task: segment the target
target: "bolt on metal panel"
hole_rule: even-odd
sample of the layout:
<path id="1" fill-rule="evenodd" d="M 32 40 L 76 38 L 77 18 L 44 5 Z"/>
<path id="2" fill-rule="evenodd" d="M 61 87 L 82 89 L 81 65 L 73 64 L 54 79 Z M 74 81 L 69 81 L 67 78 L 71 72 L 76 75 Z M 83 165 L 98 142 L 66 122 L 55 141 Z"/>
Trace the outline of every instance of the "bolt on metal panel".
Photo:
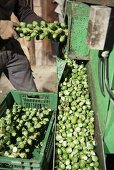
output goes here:
<path id="1" fill-rule="evenodd" d="M 87 43 L 89 47 L 89 48 L 94 49 L 103 50 L 104 48 L 107 32 L 110 18 L 111 8 L 103 6 L 91 6 L 90 11 L 90 13 L 88 25 L 87 42 Z"/>

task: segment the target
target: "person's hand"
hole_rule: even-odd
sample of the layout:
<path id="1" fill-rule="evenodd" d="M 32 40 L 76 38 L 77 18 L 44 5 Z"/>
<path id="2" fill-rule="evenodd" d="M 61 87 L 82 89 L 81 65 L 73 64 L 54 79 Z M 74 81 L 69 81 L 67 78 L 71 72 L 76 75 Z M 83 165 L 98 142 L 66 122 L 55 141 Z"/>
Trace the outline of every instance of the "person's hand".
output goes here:
<path id="1" fill-rule="evenodd" d="M 14 28 L 17 26 L 18 26 L 18 24 L 8 20 L 0 20 L 0 37 L 4 40 L 11 38 L 13 38 L 17 39 L 19 37 Z"/>

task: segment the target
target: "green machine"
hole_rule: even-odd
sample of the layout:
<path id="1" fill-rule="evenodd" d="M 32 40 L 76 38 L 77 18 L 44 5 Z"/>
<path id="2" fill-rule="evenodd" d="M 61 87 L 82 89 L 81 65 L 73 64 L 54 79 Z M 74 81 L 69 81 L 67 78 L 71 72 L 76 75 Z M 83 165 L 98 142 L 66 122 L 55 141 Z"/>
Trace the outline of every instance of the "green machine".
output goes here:
<path id="1" fill-rule="evenodd" d="M 69 37 L 67 41 L 66 49 L 69 57 L 78 60 L 83 60 L 86 64 L 88 72 L 88 79 L 89 83 L 93 109 L 97 116 L 96 131 L 98 139 L 97 139 L 100 144 L 99 148 L 103 147 L 104 155 L 109 154 L 114 154 L 114 51 L 113 47 L 114 41 L 113 35 L 114 25 L 114 2 L 109 0 L 108 2 L 105 0 L 77 0 L 73 1 L 67 1 L 65 9 L 65 20 L 68 25 L 69 33 Z M 100 168 L 103 170 L 104 168 Z"/>

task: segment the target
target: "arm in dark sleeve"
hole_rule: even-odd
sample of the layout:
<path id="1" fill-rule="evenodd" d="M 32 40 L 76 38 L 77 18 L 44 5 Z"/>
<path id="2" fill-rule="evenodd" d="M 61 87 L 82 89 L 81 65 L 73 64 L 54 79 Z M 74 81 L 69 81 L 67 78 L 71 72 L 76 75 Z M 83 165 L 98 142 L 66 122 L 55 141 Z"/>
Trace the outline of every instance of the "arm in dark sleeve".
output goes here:
<path id="1" fill-rule="evenodd" d="M 15 14 L 21 23 L 23 20 L 23 22 L 30 23 L 33 21 L 41 22 L 43 19 L 35 14 L 34 11 L 32 11 L 27 3 L 27 1 L 25 0 L 17 0 L 14 11 Z"/>

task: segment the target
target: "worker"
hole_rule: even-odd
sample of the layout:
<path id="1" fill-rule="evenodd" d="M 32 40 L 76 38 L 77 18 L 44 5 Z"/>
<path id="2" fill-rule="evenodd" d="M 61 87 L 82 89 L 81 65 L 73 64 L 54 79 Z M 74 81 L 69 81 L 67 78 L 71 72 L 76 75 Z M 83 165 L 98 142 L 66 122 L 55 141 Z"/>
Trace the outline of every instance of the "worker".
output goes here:
<path id="1" fill-rule="evenodd" d="M 10 18 L 13 12 L 20 22 L 32 23 L 33 20 L 39 22 L 41 22 L 42 18 L 36 15 L 30 8 L 26 0 L 0 0 L 0 78 L 3 72 L 4 73 L 14 87 L 14 88 L 18 90 L 31 91 L 37 91 L 37 90 L 32 73 L 29 61 L 28 60 L 22 49 L 20 44 L 17 39 L 18 39 L 18 36 L 15 30 L 15 28 L 17 25 L 17 24 L 11 21 Z"/>

